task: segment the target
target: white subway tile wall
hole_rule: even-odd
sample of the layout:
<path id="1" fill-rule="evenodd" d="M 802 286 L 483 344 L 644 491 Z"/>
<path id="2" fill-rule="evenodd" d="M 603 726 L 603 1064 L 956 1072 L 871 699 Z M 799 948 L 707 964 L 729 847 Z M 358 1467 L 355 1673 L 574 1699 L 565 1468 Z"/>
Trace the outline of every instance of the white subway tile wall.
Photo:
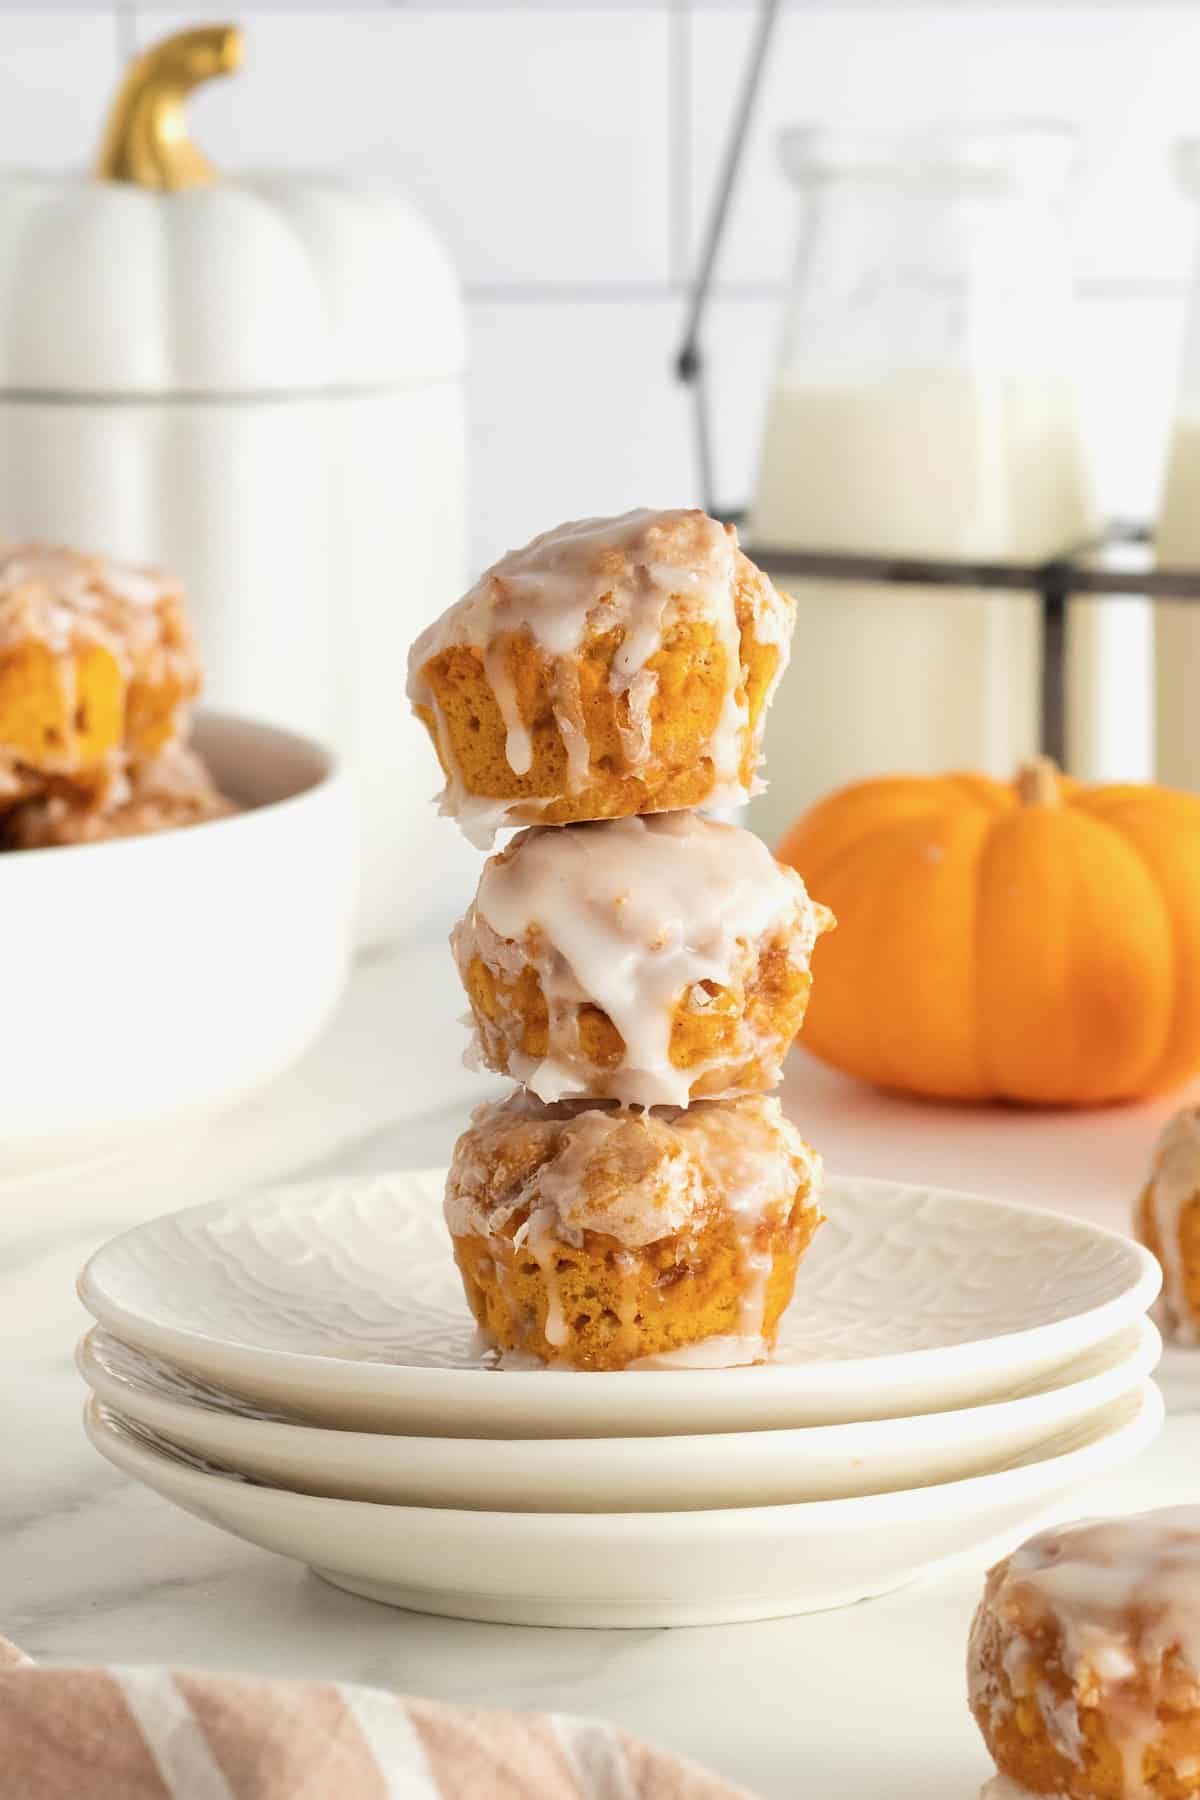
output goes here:
<path id="1" fill-rule="evenodd" d="M 85 12 L 0 12 L 0 154 L 9 165 L 24 168 L 85 166 L 93 156 L 104 102 L 111 92 L 120 27 L 115 15 L 100 10 Z"/>
<path id="2" fill-rule="evenodd" d="M 668 281 L 670 212 L 669 22 L 666 12 L 531 14 L 519 10 L 448 14 L 405 8 L 401 12 L 249 14 L 245 64 L 237 79 L 199 91 L 191 104 L 208 152 L 221 165 L 329 167 L 396 180 L 438 226 L 470 288 L 550 284 L 663 286 Z M 142 38 L 194 23 L 194 15 L 152 14 L 140 21 Z"/>
<path id="3" fill-rule="evenodd" d="M 777 165 L 777 137 L 783 126 L 803 120 L 834 125 L 897 124 L 912 119 L 1060 118 L 1079 131 L 1080 167 L 1069 197 L 1069 227 L 1079 276 L 1091 287 L 1180 282 L 1190 275 L 1194 212 L 1171 175 L 1171 146 L 1181 136 L 1200 134 L 1200 113 L 1187 71 L 1200 57 L 1200 10 L 1158 5 L 1064 6 L 1050 0 L 1041 6 L 896 6 L 885 11 L 855 6 L 788 10 L 781 19 L 747 154 L 746 179 L 729 236 L 721 273 L 728 282 L 772 282 L 785 274 L 790 256 L 789 190 Z M 739 67 L 755 22 L 750 12 L 704 10 L 690 15 L 689 143 L 693 231 L 698 231 L 719 158 Z"/>
<path id="4" fill-rule="evenodd" d="M 467 288 L 473 331 L 473 554 L 477 565 L 564 513 L 698 498 L 687 403 L 672 381 L 672 363 L 691 268 L 753 23 L 753 6 L 697 0 L 453 4 L 341 12 L 310 6 L 249 11 L 244 73 L 193 98 L 197 133 L 220 165 L 324 165 L 397 180 L 425 210 L 452 249 Z M 1171 166 L 1171 143 L 1199 128 L 1200 8 L 1159 4 L 919 5 L 791 5 L 783 19 L 735 204 L 710 329 L 720 499 L 732 505 L 748 496 L 793 222 L 790 195 L 775 165 L 774 136 L 790 120 L 861 124 L 913 116 L 1053 116 L 1072 120 L 1080 130 L 1081 171 L 1070 196 L 1070 228 L 1080 279 L 1080 350 L 1097 490 L 1106 511 L 1144 516 L 1154 507 L 1195 243 L 1193 205 L 1180 195 Z M 0 152 L 11 162 L 80 164 L 91 152 L 124 49 L 186 21 L 159 6 L 99 12 L 0 13 Z"/>
<path id="5" fill-rule="evenodd" d="M 641 504 L 672 506 L 681 490 L 691 493 L 684 399 L 669 376 L 679 311 L 675 296 L 665 293 L 636 299 L 518 300 L 479 298 L 472 303 L 472 444 L 473 546 L 481 566 L 560 519 L 622 511 Z"/>

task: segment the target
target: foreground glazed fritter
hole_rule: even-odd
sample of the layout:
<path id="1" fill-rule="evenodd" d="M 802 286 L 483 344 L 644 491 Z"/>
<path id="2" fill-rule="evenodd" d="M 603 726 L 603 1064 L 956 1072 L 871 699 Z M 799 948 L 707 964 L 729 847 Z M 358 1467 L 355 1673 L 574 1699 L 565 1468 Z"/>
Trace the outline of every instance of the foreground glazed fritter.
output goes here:
<path id="1" fill-rule="evenodd" d="M 480 1327 L 500 1350 L 527 1352 L 541 1361 L 586 1369 L 618 1369 L 651 1357 L 712 1366 L 762 1360 L 772 1347 L 780 1316 L 791 1297 L 797 1265 L 819 1224 L 820 1162 L 770 1098 L 757 1097 L 642 1113 L 569 1101 L 547 1106 L 520 1090 L 505 1101 L 480 1107 L 454 1149 L 444 1209 L 468 1300 Z"/>
<path id="2" fill-rule="evenodd" d="M 810 963 L 817 936 L 832 925 L 832 915 L 811 901 L 798 874 L 779 865 L 752 833 L 686 813 L 526 831 L 485 866 L 474 903 L 453 934 L 451 945 L 474 1013 L 477 1058 L 488 1067 L 520 1079 L 544 1100 L 595 1095 L 645 1107 L 764 1090 L 778 1082 L 783 1057 L 802 1022 L 811 982 Z"/>
<path id="3" fill-rule="evenodd" d="M 738 549 L 735 532 L 697 511 L 637 511 L 615 519 L 592 519 L 563 525 L 504 557 L 416 641 L 410 656 L 408 694 L 429 732 L 446 778 L 442 807 L 485 846 L 500 827 L 526 823 L 560 824 L 693 807 L 737 804 L 751 794 L 760 755 L 765 708 L 786 664 L 795 608 Z"/>
<path id="4" fill-rule="evenodd" d="M 972 1628 L 968 1656 L 970 1706 L 1003 1779 L 1032 1794 L 1061 1796 L 1068 1800 L 1194 1800 L 1200 1793 L 1200 1507 L 1180 1507 L 1127 1518 L 1083 1523 L 1040 1533 L 991 1570 Z"/>

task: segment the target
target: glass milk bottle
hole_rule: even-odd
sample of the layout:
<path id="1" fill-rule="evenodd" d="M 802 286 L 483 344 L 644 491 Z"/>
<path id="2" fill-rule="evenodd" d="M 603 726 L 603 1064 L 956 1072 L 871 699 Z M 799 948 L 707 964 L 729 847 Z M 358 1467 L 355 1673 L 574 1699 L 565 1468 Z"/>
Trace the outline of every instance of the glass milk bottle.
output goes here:
<path id="1" fill-rule="evenodd" d="M 1156 775 L 1166 785 L 1200 789 L 1200 602 L 1162 601 L 1155 603 Z M 1194 282 L 1186 328 L 1180 386 L 1168 452 L 1165 483 L 1156 536 L 1156 560 L 1162 568 L 1200 569 L 1200 268 Z M 1189 194 L 1200 199 L 1200 140 L 1180 144 L 1176 162 L 1182 183 Z"/>
<path id="2" fill-rule="evenodd" d="M 1070 163 L 1074 140 L 1065 128 L 1025 125 L 889 134 L 791 130 L 782 141 L 784 167 L 801 194 L 802 225 L 747 540 L 753 553 L 770 547 L 904 557 L 1039 560 L 1066 551 L 1087 535 L 1091 524 L 1074 388 L 1065 372 L 1070 289 L 1052 202 Z M 879 773 L 973 767 L 1006 774 L 1038 745 L 1039 633 L 1037 601 L 1022 595 L 780 576 L 800 606 L 792 663 L 769 720 L 766 747 L 771 789 L 753 805 L 750 821 L 772 842 L 804 806 L 840 783 Z"/>

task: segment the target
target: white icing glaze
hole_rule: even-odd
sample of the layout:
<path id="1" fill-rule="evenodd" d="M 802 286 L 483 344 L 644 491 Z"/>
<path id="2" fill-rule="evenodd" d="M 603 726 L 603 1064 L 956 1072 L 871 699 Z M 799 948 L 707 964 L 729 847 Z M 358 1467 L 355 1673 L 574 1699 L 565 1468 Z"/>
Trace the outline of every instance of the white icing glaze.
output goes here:
<path id="1" fill-rule="evenodd" d="M 546 1102 L 597 1090 L 628 1105 L 686 1105 L 692 1084 L 713 1067 L 763 1057 L 765 1082 L 775 1081 L 786 1044 L 756 1041 L 748 1020 L 740 1021 L 734 1044 L 713 1061 L 680 1070 L 669 1060 L 672 1024 L 681 1005 L 702 1011 L 712 1000 L 703 983 L 738 990 L 753 971 L 764 945 L 779 941 L 796 970 L 807 972 L 817 936 L 833 922 L 827 910 L 811 901 L 797 872 L 777 863 L 759 838 L 738 828 L 681 812 L 524 832 L 504 854 L 486 863 L 474 903 L 451 937 L 463 980 L 475 956 L 511 981 L 529 964 L 537 975 L 548 1012 L 548 1054 L 538 1060 L 505 1043 L 509 1071 Z M 601 1070 L 587 1058 L 579 1041 L 578 1009 L 590 1003 L 607 1014 L 625 1042 L 625 1056 L 617 1069 Z"/>
<path id="2" fill-rule="evenodd" d="M 741 678 L 738 594 L 752 605 L 755 639 L 779 649 L 771 694 L 785 669 L 794 609 L 738 550 L 736 532 L 698 511 L 640 509 L 618 517 L 567 522 L 498 560 L 469 591 L 415 640 L 409 659 L 408 694 L 413 703 L 431 709 L 448 778 L 440 800 L 442 812 L 459 819 L 475 843 L 484 840 L 494 806 L 469 807 L 448 731 L 423 670 L 432 659 L 453 646 L 471 647 L 479 656 L 505 725 L 507 761 L 514 774 L 525 775 L 532 766 L 533 748 L 528 726 L 522 718 L 502 639 L 519 632 L 528 635 L 550 664 L 551 709 L 568 757 L 568 790 L 579 793 L 588 780 L 590 752 L 583 728 L 575 659 L 587 638 L 618 631 L 621 638 L 610 667 L 609 690 L 627 703 L 619 715 L 619 734 L 626 768 L 636 774 L 650 757 L 650 710 L 658 678 L 648 665 L 662 646 L 666 629 L 680 618 L 697 618 L 711 625 L 726 660 L 721 710 L 705 751 L 712 766 L 713 788 L 707 803 L 718 809 L 739 804 L 749 796 L 740 772 L 749 712 Z M 536 820 L 548 797 L 529 796 L 500 803 L 501 824 Z"/>
<path id="3" fill-rule="evenodd" d="M 1016 1698 L 1035 1698 L 1050 1742 L 1072 1764 L 1082 1763 L 1081 1704 L 1097 1707 L 1123 1762 L 1123 1797 L 1140 1800 L 1151 1792 L 1144 1779 L 1144 1755 L 1152 1744 L 1170 1767 L 1167 1748 L 1160 1740 L 1159 1701 L 1168 1690 L 1174 1709 L 1200 1709 L 1200 1506 L 1170 1508 L 1130 1518 L 1078 1524 L 1037 1534 L 1015 1552 L 989 1583 L 989 1606 L 1012 1634 L 1003 1667 Z M 1039 1673 L 1032 1635 L 1049 1624 L 1060 1633 L 1062 1666 L 1072 1683 L 1072 1696 L 1062 1699 Z M 992 1694 L 973 1670 L 973 1695 L 988 1704 Z"/>
<path id="4" fill-rule="evenodd" d="M 1125 1679 L 1142 1663 L 1158 1667 L 1169 1650 L 1176 1649 L 1200 1680 L 1200 1506 L 1181 1506 L 1121 1519 L 1085 1522 L 1036 1535 L 1011 1555 L 1001 1595 L 1013 1590 L 1033 1597 L 1061 1624 L 1067 1658 L 1086 1663 L 1109 1682 Z"/>
<path id="5" fill-rule="evenodd" d="M 767 1360 L 771 1351 L 761 1336 L 730 1335 L 708 1338 L 673 1350 L 635 1359 L 626 1367 L 635 1371 L 665 1371 L 675 1369 L 711 1369 L 746 1366 Z"/>
<path id="6" fill-rule="evenodd" d="M 586 1231 L 604 1234 L 626 1249 L 631 1290 L 639 1266 L 636 1252 L 666 1237 L 696 1234 L 719 1215 L 733 1216 L 745 1251 L 738 1333 L 667 1366 L 718 1366 L 762 1359 L 765 1304 L 770 1261 L 755 1240 L 760 1227 L 779 1224 L 791 1211 L 799 1185 L 807 1183 L 806 1207 L 818 1209 L 821 1162 L 782 1114 L 777 1099 L 758 1096 L 636 1115 L 613 1107 L 566 1102 L 548 1108 L 520 1090 L 506 1100 L 481 1106 L 455 1149 L 447 1184 L 444 1215 L 452 1235 L 491 1238 L 497 1270 L 517 1245 L 528 1247 L 546 1279 L 549 1310 L 545 1336 L 555 1347 L 568 1341 L 555 1278 L 555 1245 L 582 1245 Z M 633 1304 L 622 1319 L 625 1349 L 637 1349 Z M 523 1214 L 514 1234 L 505 1236 L 515 1216 Z"/>
<path id="7" fill-rule="evenodd" d="M 182 602 L 182 587 L 175 579 L 155 569 L 122 564 L 111 559 L 33 543 L 0 543 L 0 647 L 33 640 L 56 652 L 65 652 L 82 638 L 105 643 L 121 656 L 126 655 L 131 630 L 150 643 L 158 635 L 154 611 L 164 601 Z"/>
<path id="8" fill-rule="evenodd" d="M 1184 1209 L 1191 1200 L 1200 1197 L 1200 1108 L 1188 1107 L 1175 1114 L 1163 1130 L 1157 1142 L 1149 1191 L 1150 1206 L 1159 1240 L 1159 1257 L 1163 1271 L 1163 1289 L 1159 1306 L 1160 1319 L 1169 1334 L 1184 1343 L 1200 1344 L 1200 1323 L 1194 1315 L 1187 1298 L 1180 1230 Z"/>
<path id="9" fill-rule="evenodd" d="M 516 1349 L 500 1352 L 493 1350 L 492 1366 L 498 1371 L 527 1373 L 538 1372 L 546 1372 L 549 1365 L 541 1358 L 528 1351 Z"/>
<path id="10" fill-rule="evenodd" d="M 555 1232 L 555 1216 L 552 1208 L 538 1207 L 514 1236 L 514 1247 L 523 1243 L 538 1264 L 547 1296 L 547 1313 L 543 1333 L 551 1347 L 562 1348 L 570 1339 L 563 1309 L 556 1262 L 560 1241 Z"/>
<path id="11" fill-rule="evenodd" d="M 1054 1797 L 1043 1794 L 1037 1795 L 1013 1782 L 1008 1777 L 998 1774 L 981 1789 L 980 1800 L 1054 1800 Z"/>

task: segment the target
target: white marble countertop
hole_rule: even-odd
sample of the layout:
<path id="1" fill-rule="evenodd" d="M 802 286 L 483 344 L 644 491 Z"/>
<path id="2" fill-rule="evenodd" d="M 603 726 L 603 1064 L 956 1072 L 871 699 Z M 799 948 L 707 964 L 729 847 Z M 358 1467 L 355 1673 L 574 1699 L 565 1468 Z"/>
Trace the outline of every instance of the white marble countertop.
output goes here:
<path id="1" fill-rule="evenodd" d="M 490 1090 L 459 1067 L 461 1006 L 441 947 L 429 950 L 360 964 L 343 1010 L 317 1051 L 269 1092 L 222 1119 L 143 1134 L 135 1143 L 80 1146 L 56 1168 L 30 1156 L 0 1161 L 0 1443 L 0 1628 L 37 1658 L 182 1664 L 362 1680 L 449 1700 L 599 1714 L 704 1761 L 768 1800 L 971 1800 L 989 1769 L 964 1703 L 964 1640 L 985 1559 L 977 1557 L 890 1597 L 838 1612 L 758 1625 L 677 1631 L 557 1632 L 476 1625 L 401 1613 L 338 1593 L 295 1566 L 227 1538 L 120 1475 L 91 1452 L 78 1423 L 82 1389 L 71 1359 L 85 1320 L 72 1288 L 85 1255 L 116 1230 L 162 1210 L 269 1182 L 328 1172 L 425 1165 L 443 1160 L 471 1102 Z M 788 1108 L 833 1167 L 1012 1195 L 1124 1226 L 1164 1104 L 1072 1115 L 925 1107 L 875 1095 L 794 1055 L 784 1095 Z M 1163 1437 L 1137 1464 L 1076 1499 L 1072 1511 L 1126 1510 L 1200 1497 L 1200 1369 L 1177 1352 L 1163 1375 L 1171 1412 Z"/>

